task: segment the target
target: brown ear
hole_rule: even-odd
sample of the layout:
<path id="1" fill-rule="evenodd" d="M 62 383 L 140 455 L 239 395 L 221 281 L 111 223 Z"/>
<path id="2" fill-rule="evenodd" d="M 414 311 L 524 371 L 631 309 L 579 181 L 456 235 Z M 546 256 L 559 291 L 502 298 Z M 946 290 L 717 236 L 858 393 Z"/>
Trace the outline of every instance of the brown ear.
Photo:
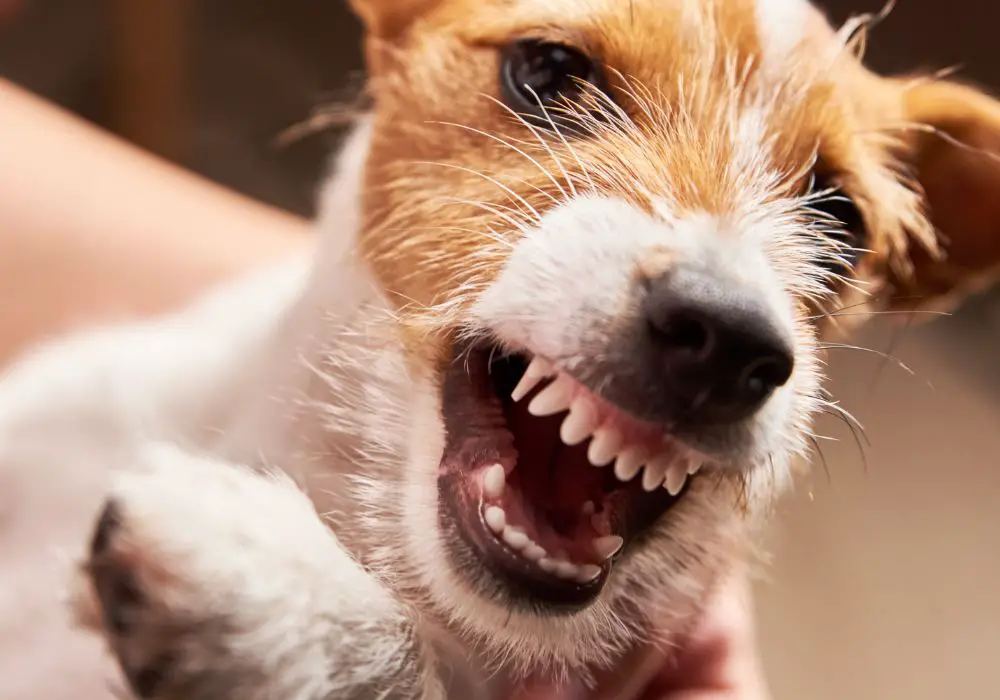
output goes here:
<path id="1" fill-rule="evenodd" d="M 924 193 L 926 209 L 940 237 L 940 256 L 932 255 L 918 245 L 912 245 L 913 273 L 893 281 L 897 298 L 913 300 L 902 303 L 907 306 L 950 305 L 969 292 L 980 290 L 1000 278 L 1000 102 L 973 88 L 946 81 L 931 81 L 907 87 L 904 98 L 905 120 L 923 130 L 915 131 L 911 154 L 917 180 Z"/>
<path id="2" fill-rule="evenodd" d="M 433 6 L 438 4 L 438 0 L 350 0 L 351 6 L 365 25 L 369 34 L 380 39 L 391 39 L 396 37 L 405 30 L 407 26 Z"/>

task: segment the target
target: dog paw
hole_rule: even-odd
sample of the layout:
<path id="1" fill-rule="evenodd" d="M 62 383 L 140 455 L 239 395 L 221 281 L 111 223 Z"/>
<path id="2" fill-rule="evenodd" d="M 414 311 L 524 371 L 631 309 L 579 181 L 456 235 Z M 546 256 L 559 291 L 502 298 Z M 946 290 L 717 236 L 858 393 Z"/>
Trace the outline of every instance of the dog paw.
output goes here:
<path id="1" fill-rule="evenodd" d="M 305 496 L 285 481 L 160 447 L 147 452 L 140 468 L 120 475 L 94 526 L 83 572 L 91 610 L 87 618 L 103 634 L 133 693 L 140 698 L 270 698 L 263 690 L 278 680 L 268 677 L 267 667 L 285 663 L 280 636 L 285 632 L 304 644 L 316 622 L 308 605 L 301 604 L 325 578 L 324 550 L 332 548 L 333 536 L 323 527 Z M 324 544 L 308 551 L 301 541 Z"/>
<path id="2" fill-rule="evenodd" d="M 120 475 L 95 524 L 83 573 L 90 610 L 82 615 L 103 634 L 135 696 L 152 700 L 316 700 L 324 698 L 371 697 L 372 688 L 413 688 L 416 657 L 407 611 L 342 549 L 303 493 L 283 477 L 260 474 L 215 460 L 193 457 L 170 447 L 147 452 L 139 469 Z"/>
<path id="3" fill-rule="evenodd" d="M 170 632 L 169 611 L 163 609 L 161 596 L 156 592 L 163 582 L 158 581 L 149 556 L 140 550 L 141 544 L 134 539 L 124 525 L 122 507 L 116 500 L 109 500 L 104 507 L 93 534 L 86 571 L 97 603 L 100 625 L 131 689 L 140 698 L 157 698 L 168 678 L 176 680 L 174 645 L 179 641 Z"/>

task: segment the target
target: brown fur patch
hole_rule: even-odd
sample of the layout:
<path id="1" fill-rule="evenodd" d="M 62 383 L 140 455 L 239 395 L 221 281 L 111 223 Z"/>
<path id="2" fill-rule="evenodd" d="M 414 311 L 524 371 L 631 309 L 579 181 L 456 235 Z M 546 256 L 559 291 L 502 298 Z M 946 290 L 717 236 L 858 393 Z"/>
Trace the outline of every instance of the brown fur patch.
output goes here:
<path id="1" fill-rule="evenodd" d="M 847 41 L 842 47 L 829 29 L 818 25 L 800 43 L 781 77 L 763 68 L 752 0 L 539 2 L 528 0 L 410 0 L 408 15 L 393 5 L 393 32 L 378 31 L 370 41 L 377 126 L 368 169 L 362 248 L 406 317 L 418 317 L 433 329 L 453 327 L 462 308 L 495 277 L 522 229 L 575 191 L 590 191 L 627 200 L 655 215 L 667 200 L 672 213 L 707 212 L 725 216 L 774 198 L 801 192 L 813 163 L 820 160 L 863 211 L 874 253 L 861 264 L 860 274 L 876 293 L 890 276 L 901 289 L 912 276 L 911 241 L 918 242 L 917 261 L 937 257 L 936 239 L 904 170 L 911 142 L 900 127 L 907 121 L 905 84 L 880 79 L 862 68 Z M 593 137 L 572 139 L 534 133 L 499 104 L 499 50 L 510 42 L 529 37 L 567 43 L 604 62 L 620 109 L 610 127 L 591 123 Z M 390 3 L 385 0 L 359 0 L 371 22 L 384 27 Z M 954 249 L 982 259 L 995 237 L 986 228 L 972 236 L 982 243 Z M 782 175 L 764 194 L 752 191 L 766 168 Z M 984 200 L 982 187 L 961 194 L 967 211 Z M 759 133 L 740 136 L 752 110 L 759 110 Z M 950 268 L 934 268 L 945 277 L 968 274 L 960 256 Z M 931 178 L 926 184 L 937 194 L 945 185 Z M 941 208 L 958 199 L 940 194 Z M 929 173 L 917 163 L 919 177 Z"/>

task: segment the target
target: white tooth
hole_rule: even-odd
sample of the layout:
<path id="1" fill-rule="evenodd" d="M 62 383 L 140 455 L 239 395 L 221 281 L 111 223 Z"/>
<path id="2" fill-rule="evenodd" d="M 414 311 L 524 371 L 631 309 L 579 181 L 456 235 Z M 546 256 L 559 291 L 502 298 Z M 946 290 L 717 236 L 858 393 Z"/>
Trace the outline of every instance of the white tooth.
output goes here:
<path id="1" fill-rule="evenodd" d="M 662 456 L 653 460 L 645 467 L 642 480 L 642 484 L 645 491 L 651 492 L 662 485 L 668 469 L 670 468 L 671 462 L 669 457 Z"/>
<path id="2" fill-rule="evenodd" d="M 504 492 L 506 484 L 506 475 L 503 466 L 498 463 L 488 468 L 483 478 L 483 485 L 485 495 L 491 498 L 496 499 L 500 498 Z"/>
<path id="3" fill-rule="evenodd" d="M 587 399 L 581 398 L 573 402 L 569 413 L 563 421 L 560 432 L 560 436 L 563 443 L 570 446 L 578 445 L 588 438 L 597 427 L 597 413 Z"/>
<path id="4" fill-rule="evenodd" d="M 521 550 L 526 547 L 530 540 L 525 532 L 515 527 L 507 526 L 503 531 L 503 540 L 512 548 L 516 550 Z"/>
<path id="5" fill-rule="evenodd" d="M 687 465 L 683 462 L 678 462 L 670 468 L 666 476 L 665 488 L 671 495 L 675 496 L 679 494 L 683 488 L 688 475 Z"/>
<path id="6" fill-rule="evenodd" d="M 579 571 L 579 568 L 574 564 L 564 560 L 557 560 L 555 563 L 555 574 L 561 578 L 570 579 L 576 579 Z"/>
<path id="7" fill-rule="evenodd" d="M 540 357 L 535 357 L 530 363 L 518 384 L 512 392 L 511 397 L 516 403 L 521 400 L 528 394 L 543 380 L 554 373 L 554 367 L 546 360 Z"/>
<path id="8" fill-rule="evenodd" d="M 506 526 L 506 516 L 505 512 L 502 508 L 495 506 L 490 506 L 485 509 L 484 516 L 485 521 L 488 526 L 494 533 L 499 534 L 503 533 Z"/>
<path id="9" fill-rule="evenodd" d="M 554 573 L 556 568 L 556 562 L 549 558 L 545 557 L 538 561 L 537 564 L 540 569 L 548 573 Z"/>
<path id="10" fill-rule="evenodd" d="M 620 481 L 627 482 L 634 478 L 641 468 L 646 458 L 646 453 L 642 448 L 634 447 L 630 447 L 619 454 L 615 466 L 615 475 Z"/>
<path id="11" fill-rule="evenodd" d="M 573 387 L 572 381 L 567 376 L 561 375 L 554 382 L 540 392 L 531 402 L 528 407 L 529 414 L 540 417 L 557 414 L 569 408 Z"/>
<path id="12" fill-rule="evenodd" d="M 624 543 L 623 538 L 615 535 L 605 536 L 606 537 L 595 538 L 593 542 L 594 552 L 602 559 L 609 559 L 620 551 Z"/>
<path id="13" fill-rule="evenodd" d="M 545 557 L 547 553 L 541 546 L 533 542 L 529 542 L 522 552 L 522 556 L 531 561 L 539 561 Z"/>
<path id="14" fill-rule="evenodd" d="M 588 500 L 582 505 L 581 511 L 584 516 L 589 516 L 593 515 L 596 511 L 596 507 L 593 501 Z"/>
<path id="15" fill-rule="evenodd" d="M 580 566 L 576 578 L 577 582 L 582 583 L 588 583 L 594 581 L 600 576 L 601 570 L 600 566 L 589 564 Z"/>
<path id="16" fill-rule="evenodd" d="M 695 458 L 689 458 L 687 470 L 688 474 L 693 476 L 699 472 L 703 465 L 703 463 Z"/>
<path id="17" fill-rule="evenodd" d="M 611 463 L 622 446 L 623 436 L 615 427 L 606 427 L 596 431 L 588 449 L 587 456 L 591 464 L 602 467 Z"/>

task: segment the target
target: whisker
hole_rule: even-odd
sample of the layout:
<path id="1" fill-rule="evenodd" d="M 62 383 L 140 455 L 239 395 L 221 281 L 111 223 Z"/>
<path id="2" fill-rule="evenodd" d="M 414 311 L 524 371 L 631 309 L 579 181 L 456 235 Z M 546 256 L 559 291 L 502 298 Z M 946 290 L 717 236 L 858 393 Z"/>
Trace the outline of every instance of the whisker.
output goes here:
<path id="1" fill-rule="evenodd" d="M 613 99 L 603 91 L 597 90 L 594 95 L 597 101 L 611 111 L 622 125 L 632 125 L 633 121 L 627 112 Z M 623 74 L 617 70 L 612 71 L 625 83 L 626 90 L 636 102 L 647 102 L 647 100 L 640 99 L 638 93 L 635 92 L 635 85 Z M 637 85 L 642 85 L 640 81 L 635 81 Z M 655 100 L 651 104 L 657 104 Z"/>
<path id="2" fill-rule="evenodd" d="M 821 448 L 819 441 L 815 435 L 809 434 L 808 438 L 813 445 L 820 458 L 822 466 L 826 476 L 828 483 L 832 483 L 832 477 L 826 457 Z"/>
<path id="3" fill-rule="evenodd" d="M 820 399 L 821 406 L 825 409 L 825 413 L 838 418 L 846 423 L 852 428 L 852 432 L 857 429 L 864 438 L 865 444 L 870 447 L 871 443 L 863 424 L 849 411 L 836 402 L 825 399 Z"/>
<path id="4" fill-rule="evenodd" d="M 853 304 L 848 305 L 835 308 L 830 313 L 849 310 L 867 305 L 871 303 L 870 298 Z M 897 299 L 900 301 L 918 301 L 923 298 L 919 296 L 909 296 L 907 297 L 901 297 Z M 808 318 L 808 320 L 815 320 L 823 317 L 826 314 L 822 314 Z"/>
<path id="5" fill-rule="evenodd" d="M 491 228 L 487 230 L 472 229 L 467 227 L 453 226 L 424 226 L 408 229 L 411 231 L 417 231 L 438 232 L 445 233 L 449 232 L 466 233 L 484 237 L 496 243 L 498 243 L 508 248 L 515 248 L 513 243 Z"/>
<path id="6" fill-rule="evenodd" d="M 529 221 L 518 221 L 514 216 L 520 213 L 515 210 L 507 206 L 496 204 L 492 204 L 478 201 L 455 198 L 445 198 L 440 201 L 447 203 L 460 204 L 481 209 L 498 217 L 509 223 L 516 230 L 523 230 L 525 225 L 529 225 L 534 222 Z"/>
<path id="7" fill-rule="evenodd" d="M 906 331 L 910 329 L 915 317 L 911 314 L 906 320 L 904 324 L 895 330 L 886 350 L 886 356 L 893 354 L 901 341 Z M 888 358 L 883 358 L 877 371 L 868 389 L 869 397 L 873 394 L 889 363 Z"/>
<path id="8" fill-rule="evenodd" d="M 460 128 L 492 140 L 499 143 L 520 155 L 537 167 L 553 184 L 561 192 L 563 192 L 562 188 L 554 176 L 534 158 L 508 140 L 498 136 L 476 128 L 451 122 L 431 122 L 433 123 Z M 552 194 L 530 183 L 524 182 L 539 192 L 550 199 L 553 203 L 558 204 L 559 202 Z"/>
<path id="9" fill-rule="evenodd" d="M 563 145 L 570 153 L 576 161 L 582 172 L 588 179 L 592 191 L 596 189 L 592 180 L 589 180 L 590 176 L 582 162 L 577 151 L 569 143 L 560 129 L 552 118 L 550 113 L 540 98 L 530 86 L 527 86 L 529 90 L 541 109 L 550 127 L 560 140 Z M 571 178 L 568 178 L 568 182 L 571 192 L 575 196 L 579 195 Z"/>
<path id="10" fill-rule="evenodd" d="M 908 316 L 912 321 L 912 317 L 917 314 L 923 314 L 933 316 L 951 316 L 951 312 L 928 310 L 887 310 L 883 311 L 875 310 L 870 311 L 846 312 L 835 311 L 808 317 L 805 320 L 819 320 L 826 318 L 861 316 Z"/>
<path id="11" fill-rule="evenodd" d="M 518 122 L 524 126 L 534 135 L 538 142 L 547 152 L 553 159 L 565 179 L 567 184 L 574 195 L 576 194 L 571 178 L 562 161 L 549 144 L 547 139 L 543 136 L 539 129 L 526 120 L 525 118 L 507 105 L 502 101 L 490 95 L 483 95 L 488 99 L 493 102 L 515 118 Z M 564 199 L 570 196 L 563 187 L 553 179 L 561 194 Z"/>
<path id="12" fill-rule="evenodd" d="M 867 474 L 868 467 L 867 448 L 871 448 L 871 443 L 866 432 L 860 422 L 848 411 L 835 402 L 830 402 L 825 400 L 821 400 L 822 407 L 821 413 L 842 421 L 850 431 L 862 461 L 863 469 Z"/>
<path id="13" fill-rule="evenodd" d="M 861 346 L 839 343 L 822 343 L 818 345 L 823 350 L 830 349 L 841 349 L 854 350 L 873 354 L 886 359 L 892 362 L 912 376 L 916 375 L 915 371 L 913 370 L 899 359 L 885 352 L 874 349 Z"/>
<path id="14" fill-rule="evenodd" d="M 486 181 L 495 185 L 524 207 L 533 216 L 536 223 L 541 221 L 541 217 L 537 209 L 533 206 L 521 195 L 497 180 L 483 173 L 470 168 L 454 164 L 429 161 L 414 161 L 417 164 L 436 166 L 453 169 L 480 177 Z"/>

